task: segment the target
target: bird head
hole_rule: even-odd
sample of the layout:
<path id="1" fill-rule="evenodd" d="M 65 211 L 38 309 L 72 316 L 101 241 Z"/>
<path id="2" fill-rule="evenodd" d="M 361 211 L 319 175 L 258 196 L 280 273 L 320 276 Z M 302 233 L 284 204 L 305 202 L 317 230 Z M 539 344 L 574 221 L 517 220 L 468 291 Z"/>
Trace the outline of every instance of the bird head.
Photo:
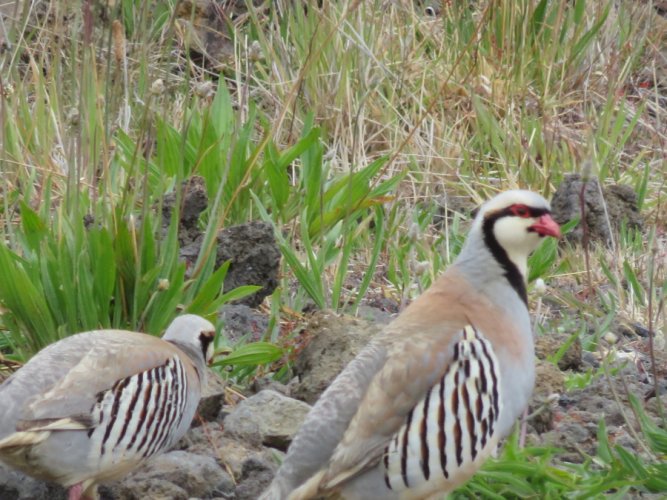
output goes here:
<path id="1" fill-rule="evenodd" d="M 477 215 L 476 223 L 480 225 L 488 245 L 488 239 L 492 236 L 511 258 L 516 257 L 525 259 L 539 244 L 545 236 L 560 237 L 560 228 L 551 215 L 549 203 L 539 194 L 524 190 L 512 190 L 501 193 L 484 204 Z"/>
<path id="2" fill-rule="evenodd" d="M 491 269 L 498 269 L 526 302 L 525 284 L 527 273 L 527 263 L 528 257 L 546 236 L 560 237 L 560 228 L 551 215 L 549 203 L 539 194 L 524 190 L 512 190 L 501 193 L 484 204 L 477 214 L 465 245 L 458 259 L 459 266 L 466 270 L 467 274 L 481 283 L 485 282 L 497 275 Z"/>
<path id="3" fill-rule="evenodd" d="M 215 326 L 207 320 L 199 316 L 191 314 L 185 314 L 175 318 L 169 326 L 164 334 L 163 339 L 182 346 L 187 346 L 197 351 L 202 353 L 205 363 L 209 364 L 213 357 L 214 352 Z"/>

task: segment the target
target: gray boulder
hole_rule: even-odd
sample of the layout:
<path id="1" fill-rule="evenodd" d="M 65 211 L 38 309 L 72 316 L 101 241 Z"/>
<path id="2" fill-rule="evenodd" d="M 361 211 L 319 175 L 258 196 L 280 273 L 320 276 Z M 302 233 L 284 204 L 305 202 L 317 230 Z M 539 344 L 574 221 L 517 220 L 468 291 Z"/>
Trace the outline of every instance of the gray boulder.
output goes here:
<path id="1" fill-rule="evenodd" d="M 242 402 L 225 417 L 223 424 L 226 432 L 230 435 L 283 450 L 286 450 L 294 435 L 310 410 L 310 406 L 302 401 L 290 398 L 272 390 L 263 390 Z"/>

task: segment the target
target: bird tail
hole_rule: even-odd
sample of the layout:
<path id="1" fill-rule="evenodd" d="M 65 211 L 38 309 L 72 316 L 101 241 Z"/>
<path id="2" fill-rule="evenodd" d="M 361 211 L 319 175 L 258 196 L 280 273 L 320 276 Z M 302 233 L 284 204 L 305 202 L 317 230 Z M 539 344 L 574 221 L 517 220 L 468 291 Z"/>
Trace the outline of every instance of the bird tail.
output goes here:
<path id="1" fill-rule="evenodd" d="M 303 484 L 295 490 L 288 496 L 288 500 L 311 500 L 322 496 L 320 489 L 323 479 L 326 473 L 326 469 L 323 469 L 312 476 Z"/>
<path id="2" fill-rule="evenodd" d="M 310 500 L 323 497 L 322 493 L 320 490 L 321 483 L 326 471 L 322 470 L 309 478 L 307 481 L 297 488 L 281 477 L 277 476 L 270 485 L 262 494 L 258 500 Z M 328 496 L 324 495 L 327 499 Z"/>
<path id="3" fill-rule="evenodd" d="M 35 445 L 43 441 L 49 437 L 51 431 L 22 431 L 20 432 L 15 432 L 4 439 L 0 440 L 0 451 L 12 452 L 22 448 Z"/>
<path id="4" fill-rule="evenodd" d="M 0 450 L 8 451 L 10 453 L 14 450 L 38 444 L 47 439 L 53 431 L 86 430 L 90 428 L 90 423 L 73 418 L 59 418 L 57 419 L 48 419 L 19 421 L 16 426 L 17 431 L 0 440 Z"/>

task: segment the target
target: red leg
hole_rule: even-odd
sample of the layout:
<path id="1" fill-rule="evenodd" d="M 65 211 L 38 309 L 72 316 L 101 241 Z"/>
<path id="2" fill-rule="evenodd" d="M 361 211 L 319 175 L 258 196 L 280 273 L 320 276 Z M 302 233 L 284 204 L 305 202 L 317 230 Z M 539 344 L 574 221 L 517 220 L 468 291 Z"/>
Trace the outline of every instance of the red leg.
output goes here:
<path id="1" fill-rule="evenodd" d="M 82 500 L 83 496 L 83 487 L 81 482 L 70 487 L 68 491 L 68 500 Z"/>

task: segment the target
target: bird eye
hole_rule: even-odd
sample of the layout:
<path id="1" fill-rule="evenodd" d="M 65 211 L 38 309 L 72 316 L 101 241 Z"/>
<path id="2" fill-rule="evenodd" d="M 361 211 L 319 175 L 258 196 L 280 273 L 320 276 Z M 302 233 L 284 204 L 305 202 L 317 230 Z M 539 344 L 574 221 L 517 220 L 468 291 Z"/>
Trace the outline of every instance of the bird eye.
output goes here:
<path id="1" fill-rule="evenodd" d="M 514 205 L 511 207 L 511 211 L 513 215 L 523 218 L 527 218 L 530 217 L 530 210 L 524 205 Z"/>

